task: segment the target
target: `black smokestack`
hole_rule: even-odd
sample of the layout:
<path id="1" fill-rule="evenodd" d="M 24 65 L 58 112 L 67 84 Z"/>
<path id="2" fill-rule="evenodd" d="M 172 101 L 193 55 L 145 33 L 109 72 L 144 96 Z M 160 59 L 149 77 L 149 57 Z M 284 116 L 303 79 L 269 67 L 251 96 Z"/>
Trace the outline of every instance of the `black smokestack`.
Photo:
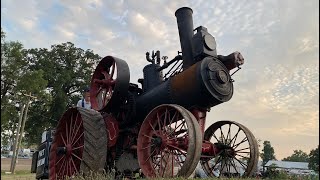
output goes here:
<path id="1" fill-rule="evenodd" d="M 193 19 L 192 14 L 193 12 L 191 8 L 187 7 L 183 7 L 178 9 L 175 13 L 176 19 L 177 17 L 177 22 L 179 33 L 183 62 L 183 67 L 184 71 L 186 69 L 193 64 L 193 56 L 192 47 L 193 27 Z"/>

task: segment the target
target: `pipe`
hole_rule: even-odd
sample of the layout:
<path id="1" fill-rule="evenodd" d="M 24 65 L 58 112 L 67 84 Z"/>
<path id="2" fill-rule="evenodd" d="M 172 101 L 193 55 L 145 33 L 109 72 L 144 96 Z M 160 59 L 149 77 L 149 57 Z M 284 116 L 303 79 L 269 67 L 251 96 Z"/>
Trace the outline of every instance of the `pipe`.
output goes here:
<path id="1" fill-rule="evenodd" d="M 175 13 L 176 19 L 177 17 L 177 22 L 181 46 L 183 63 L 183 68 L 184 70 L 194 64 L 193 55 L 192 45 L 193 29 L 193 21 L 192 14 L 193 12 L 191 8 L 187 7 L 183 7 L 178 9 Z"/>

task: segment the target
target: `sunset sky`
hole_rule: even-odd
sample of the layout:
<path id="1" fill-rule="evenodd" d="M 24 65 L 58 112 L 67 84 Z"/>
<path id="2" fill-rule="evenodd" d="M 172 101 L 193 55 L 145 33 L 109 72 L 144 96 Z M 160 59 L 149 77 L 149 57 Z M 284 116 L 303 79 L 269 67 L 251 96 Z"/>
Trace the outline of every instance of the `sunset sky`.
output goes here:
<path id="1" fill-rule="evenodd" d="M 175 0 L 136 0 L 128 1 L 120 0 L 114 1 L 108 0 L 44 0 L 32 0 L 28 1 L 14 0 L 1 0 L 1 26 L 6 33 L 7 40 L 20 41 L 27 48 L 48 48 L 52 45 L 69 41 L 84 49 L 91 49 L 102 57 L 112 55 L 127 61 L 131 75 L 131 82 L 137 83 L 137 79 L 143 77 L 142 69 L 147 63 L 145 56 L 145 51 L 160 50 L 162 55 L 167 55 L 171 60 L 180 48 L 175 12 L 179 8 L 185 6 L 193 8 L 193 15 L 194 27 L 203 26 L 207 27 L 209 32 L 216 38 L 218 54 L 227 55 L 235 51 L 240 51 L 246 60 L 240 71 L 234 75 L 234 95 L 230 101 L 212 108 L 208 115 L 206 127 L 218 120 L 231 120 L 239 122 L 248 127 L 253 133 L 257 139 L 270 141 L 275 150 L 276 158 L 281 159 L 292 154 L 294 149 L 300 149 L 309 154 L 310 150 L 316 148 L 319 142 L 319 0 L 267 0 L 263 1 L 247 0 L 191 0 L 187 1 Z"/>

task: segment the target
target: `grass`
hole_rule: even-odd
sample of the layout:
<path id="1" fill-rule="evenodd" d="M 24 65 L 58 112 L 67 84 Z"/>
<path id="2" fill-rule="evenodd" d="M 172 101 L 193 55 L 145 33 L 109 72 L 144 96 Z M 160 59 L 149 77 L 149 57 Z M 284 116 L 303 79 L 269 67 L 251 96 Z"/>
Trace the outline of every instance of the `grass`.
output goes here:
<path id="1" fill-rule="evenodd" d="M 24 170 L 20 170 L 15 172 L 15 174 L 6 174 L 4 173 L 8 171 L 1 171 L 1 179 L 4 180 L 35 180 L 35 174 L 30 173 L 30 171 Z"/>
<path id="2" fill-rule="evenodd" d="M 30 171 L 23 170 L 19 170 L 14 174 L 5 174 L 5 171 L 1 171 L 1 179 L 8 180 L 35 180 L 35 174 L 30 173 Z M 111 180 L 115 179 L 109 174 L 105 174 L 91 173 L 85 177 L 81 175 L 77 175 L 76 177 L 66 179 L 70 180 Z M 318 177 L 313 177 L 309 176 L 303 177 L 297 177 L 281 176 L 277 176 L 279 177 L 267 178 L 265 179 L 283 179 L 302 180 L 316 180 L 320 178 Z M 241 179 L 246 180 L 256 180 L 256 178 L 205 178 L 208 180 L 237 180 Z M 186 178 L 156 178 L 152 180 L 186 180 Z M 199 180 L 201 179 L 199 178 L 195 178 Z M 144 179 L 139 179 L 142 180 Z"/>

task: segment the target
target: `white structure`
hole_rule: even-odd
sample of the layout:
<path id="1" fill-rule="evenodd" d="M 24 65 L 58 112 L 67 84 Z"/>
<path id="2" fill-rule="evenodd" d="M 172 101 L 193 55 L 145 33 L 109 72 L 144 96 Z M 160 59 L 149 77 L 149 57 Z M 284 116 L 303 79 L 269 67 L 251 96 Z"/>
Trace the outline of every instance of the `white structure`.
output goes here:
<path id="1" fill-rule="evenodd" d="M 299 162 L 283 161 L 279 161 L 271 160 L 266 163 L 265 167 L 273 166 L 277 168 L 288 169 L 299 169 L 306 170 L 310 169 L 308 167 L 308 163 L 306 162 Z"/>
<path id="2" fill-rule="evenodd" d="M 308 167 L 308 163 L 306 162 L 299 162 L 283 161 L 279 161 L 271 160 L 266 163 L 265 167 L 269 167 L 272 166 L 276 168 L 278 170 L 283 170 L 290 174 L 303 175 L 315 174 L 315 172 L 314 171 L 309 169 Z"/>

